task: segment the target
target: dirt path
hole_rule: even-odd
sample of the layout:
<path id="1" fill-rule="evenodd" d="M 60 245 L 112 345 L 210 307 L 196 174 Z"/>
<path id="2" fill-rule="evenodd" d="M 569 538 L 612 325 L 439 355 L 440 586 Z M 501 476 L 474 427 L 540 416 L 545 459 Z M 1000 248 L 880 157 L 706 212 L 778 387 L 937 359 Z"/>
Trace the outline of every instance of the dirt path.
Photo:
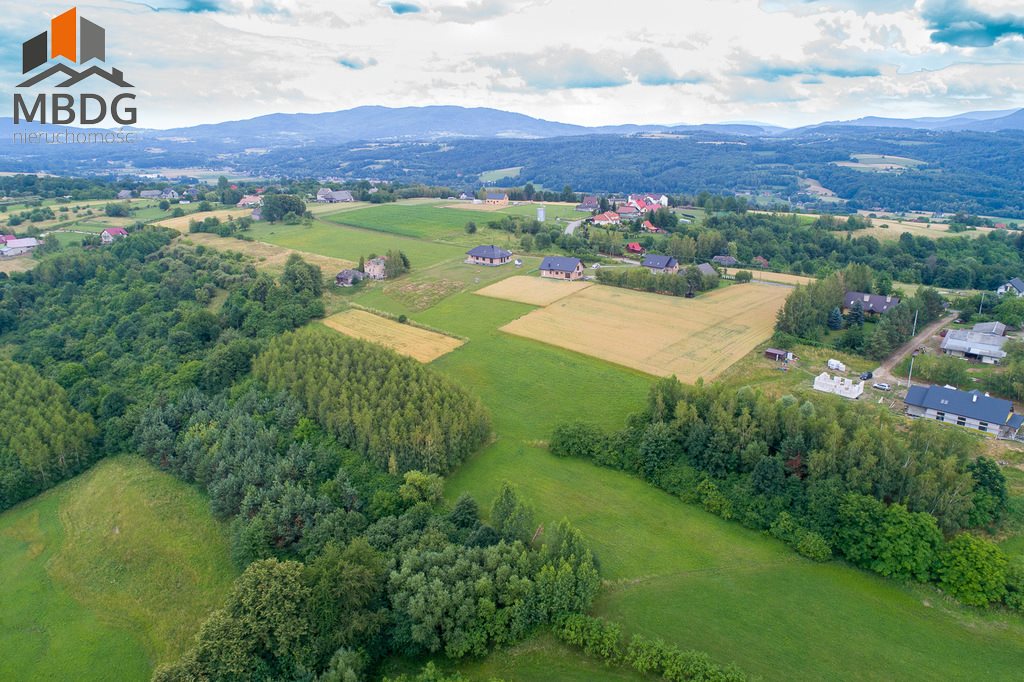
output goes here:
<path id="1" fill-rule="evenodd" d="M 886 359 L 878 369 L 874 370 L 874 382 L 886 382 L 896 386 L 903 380 L 892 375 L 893 368 L 908 355 L 920 346 L 925 345 L 926 341 L 936 334 L 944 327 L 950 324 L 957 317 L 957 313 L 952 313 L 926 327 L 912 339 L 898 349 Z"/>

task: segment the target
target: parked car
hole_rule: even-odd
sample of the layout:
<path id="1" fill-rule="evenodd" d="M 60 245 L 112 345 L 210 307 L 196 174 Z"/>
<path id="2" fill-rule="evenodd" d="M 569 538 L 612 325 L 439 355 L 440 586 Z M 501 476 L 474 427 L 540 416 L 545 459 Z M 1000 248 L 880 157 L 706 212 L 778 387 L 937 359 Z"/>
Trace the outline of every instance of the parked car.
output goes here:
<path id="1" fill-rule="evenodd" d="M 869 380 L 873 378 L 873 374 L 871 371 L 867 371 L 862 373 L 859 378 L 862 382 L 863 381 Z"/>
<path id="2" fill-rule="evenodd" d="M 873 384 L 873 388 L 884 391 L 891 391 L 891 386 L 887 383 L 882 382 L 878 382 Z"/>

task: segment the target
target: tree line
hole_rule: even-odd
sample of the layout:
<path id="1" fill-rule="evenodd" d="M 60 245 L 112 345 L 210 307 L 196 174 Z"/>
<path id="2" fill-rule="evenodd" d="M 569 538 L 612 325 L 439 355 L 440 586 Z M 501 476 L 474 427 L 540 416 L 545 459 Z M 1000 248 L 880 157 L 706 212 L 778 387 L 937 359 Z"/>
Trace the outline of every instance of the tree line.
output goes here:
<path id="1" fill-rule="evenodd" d="M 652 388 L 646 409 L 630 418 L 625 429 L 612 435 L 585 423 L 564 424 L 556 429 L 549 444 L 554 455 L 584 457 L 602 465 L 630 472 L 715 514 L 775 535 L 809 558 L 826 561 L 835 553 L 853 564 L 886 576 L 934 583 L 966 604 L 983 605 L 999 601 L 1020 608 L 1024 594 L 1024 566 L 1012 565 L 994 542 L 963 530 L 998 527 L 1006 514 L 1007 494 L 1005 478 L 993 460 L 977 456 L 978 444 L 966 433 L 918 420 L 907 429 L 894 416 L 842 401 L 801 402 L 791 395 L 776 399 L 748 387 L 737 390 L 716 386 L 686 386 L 673 379 L 664 379 Z"/>

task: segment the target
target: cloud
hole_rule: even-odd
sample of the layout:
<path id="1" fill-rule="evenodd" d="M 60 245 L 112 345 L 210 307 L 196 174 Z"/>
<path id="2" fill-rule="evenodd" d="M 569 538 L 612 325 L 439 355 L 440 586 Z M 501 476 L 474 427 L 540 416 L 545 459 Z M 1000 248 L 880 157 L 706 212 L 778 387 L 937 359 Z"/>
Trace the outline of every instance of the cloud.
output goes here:
<path id="1" fill-rule="evenodd" d="M 694 84 L 704 82 L 706 78 L 694 72 L 679 74 L 671 67 L 663 55 L 653 49 L 648 48 L 639 51 L 631 57 L 623 61 L 625 68 L 640 84 L 653 86 L 683 84 Z"/>
<path id="2" fill-rule="evenodd" d="M 417 13 L 421 12 L 422 8 L 418 5 L 406 2 L 402 2 L 397 0 L 383 0 L 379 3 L 379 6 L 389 8 L 393 14 L 398 15 Z"/>
<path id="3" fill-rule="evenodd" d="M 338 64 L 348 69 L 355 70 L 360 70 L 377 65 L 378 63 L 377 59 L 372 57 L 368 59 L 363 59 L 358 57 L 348 56 L 344 56 L 337 59 Z"/>
<path id="4" fill-rule="evenodd" d="M 873 77 L 881 75 L 880 69 L 872 66 L 829 66 L 812 63 L 803 64 L 791 63 L 774 63 L 766 62 L 740 70 L 739 74 L 748 78 L 772 82 L 796 76 L 816 77 L 851 78 Z"/>
<path id="5" fill-rule="evenodd" d="M 508 54 L 479 59 L 480 64 L 496 68 L 504 78 L 517 78 L 529 88 L 539 90 L 570 89 L 596 89 L 623 86 L 634 82 L 648 86 L 701 83 L 705 77 L 692 72 L 680 74 L 673 69 L 663 55 L 652 49 L 642 49 L 631 55 L 608 51 L 595 53 L 572 47 L 552 47 L 536 54 Z"/>
<path id="6" fill-rule="evenodd" d="M 931 40 L 936 43 L 943 43 L 959 47 L 990 47 L 1001 39 L 1012 36 L 1024 36 L 1024 15 L 1001 14 L 997 16 L 972 7 L 964 0 L 925 0 L 921 9 L 921 16 L 926 21 L 928 28 L 934 31 L 931 35 Z"/>
<path id="7" fill-rule="evenodd" d="M 870 12 L 881 13 L 889 13 L 903 11 L 913 8 L 916 0 L 763 0 L 758 5 L 765 11 L 774 12 L 814 13 L 841 10 L 848 10 L 863 14 Z"/>
<path id="8" fill-rule="evenodd" d="M 434 10 L 441 21 L 470 24 L 498 18 L 512 13 L 521 11 L 537 3 L 533 0 L 467 0 L 459 4 L 449 3 L 436 6 Z"/>

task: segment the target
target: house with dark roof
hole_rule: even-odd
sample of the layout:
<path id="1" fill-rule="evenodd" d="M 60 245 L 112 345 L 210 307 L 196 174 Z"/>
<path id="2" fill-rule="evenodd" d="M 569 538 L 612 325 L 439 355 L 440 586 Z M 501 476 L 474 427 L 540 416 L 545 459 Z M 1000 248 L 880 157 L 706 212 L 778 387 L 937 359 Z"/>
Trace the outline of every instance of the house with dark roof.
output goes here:
<path id="1" fill-rule="evenodd" d="M 364 264 L 364 271 L 367 277 L 376 280 L 384 280 L 387 276 L 387 271 L 386 266 L 387 258 L 382 256 L 367 260 Z"/>
<path id="2" fill-rule="evenodd" d="M 852 308 L 855 302 L 860 301 L 866 314 L 882 314 L 900 303 L 900 298 L 896 296 L 870 294 L 859 292 L 846 292 L 844 297 L 843 308 L 845 312 Z"/>
<path id="3" fill-rule="evenodd" d="M 541 276 L 543 277 L 567 280 L 577 280 L 583 278 L 583 264 L 580 259 L 571 257 L 545 257 L 542 262 L 540 269 Z"/>
<path id="4" fill-rule="evenodd" d="M 1001 296 L 1008 293 L 1015 296 L 1020 297 L 1024 296 L 1024 281 L 1017 277 L 1014 277 L 1013 279 L 997 288 L 997 294 Z"/>
<path id="5" fill-rule="evenodd" d="M 160 193 L 160 198 L 166 200 L 176 200 L 180 199 L 180 195 L 177 191 L 171 188 L 169 188 Z"/>
<path id="6" fill-rule="evenodd" d="M 985 334 L 992 334 L 998 336 L 1005 336 L 1007 327 L 1005 324 L 997 321 L 986 322 L 975 324 L 972 329 L 973 332 Z"/>
<path id="7" fill-rule="evenodd" d="M 709 277 L 718 277 L 719 275 L 718 271 L 709 263 L 705 263 L 697 264 L 696 268 L 702 276 Z"/>
<path id="8" fill-rule="evenodd" d="M 139 193 L 139 197 L 142 198 L 157 199 L 161 197 L 162 192 L 159 190 L 141 190 Z"/>
<path id="9" fill-rule="evenodd" d="M 664 274 L 662 273 L 675 274 L 680 270 L 678 262 L 674 257 L 654 254 L 647 254 L 644 259 L 641 265 L 655 274 Z"/>
<path id="10" fill-rule="evenodd" d="M 132 194 L 131 190 L 125 189 L 119 191 L 116 196 L 117 199 L 122 200 L 132 199 Z"/>
<path id="11" fill-rule="evenodd" d="M 506 264 L 511 260 L 512 253 L 495 245 L 481 245 L 474 248 L 467 252 L 468 257 L 466 262 L 476 265 L 493 266 L 498 266 Z"/>
<path id="12" fill-rule="evenodd" d="M 122 227 L 109 227 L 102 230 L 100 234 L 101 242 L 104 244 L 109 244 L 113 242 L 117 239 L 127 237 L 128 233 L 126 229 Z"/>
<path id="13" fill-rule="evenodd" d="M 365 279 L 367 275 L 365 273 L 358 270 L 350 269 L 345 269 L 338 273 L 335 280 L 336 286 L 345 287 L 351 287 Z"/>
<path id="14" fill-rule="evenodd" d="M 354 198 L 350 191 L 346 190 L 332 190 L 328 188 L 322 188 L 317 191 L 316 201 L 320 203 L 332 203 L 353 202 Z"/>
<path id="15" fill-rule="evenodd" d="M 966 392 L 952 387 L 931 385 L 931 386 L 912 386 L 908 391 L 904 401 L 907 407 L 907 414 L 912 417 L 925 418 L 993 434 L 1003 438 L 1013 438 L 1024 424 L 1024 415 L 1014 414 L 1012 401 L 992 397 L 977 390 Z"/>
<path id="16" fill-rule="evenodd" d="M 944 353 L 950 356 L 978 360 L 986 364 L 999 364 L 1007 356 L 1003 348 L 1008 339 L 1003 335 L 966 330 L 951 329 L 946 332 L 940 346 Z"/>
<path id="17" fill-rule="evenodd" d="M 507 206 L 509 203 L 509 198 L 507 193 L 495 192 L 487 192 L 484 203 L 488 205 L 503 206 Z"/>
<path id="18" fill-rule="evenodd" d="M 712 258 L 712 262 L 720 265 L 726 267 L 732 267 L 738 265 L 739 261 L 731 255 L 719 255 Z"/>
<path id="19" fill-rule="evenodd" d="M 575 211 L 592 213 L 594 211 L 599 209 L 600 203 L 598 197 L 591 195 L 585 196 L 580 204 L 575 207 Z"/>

